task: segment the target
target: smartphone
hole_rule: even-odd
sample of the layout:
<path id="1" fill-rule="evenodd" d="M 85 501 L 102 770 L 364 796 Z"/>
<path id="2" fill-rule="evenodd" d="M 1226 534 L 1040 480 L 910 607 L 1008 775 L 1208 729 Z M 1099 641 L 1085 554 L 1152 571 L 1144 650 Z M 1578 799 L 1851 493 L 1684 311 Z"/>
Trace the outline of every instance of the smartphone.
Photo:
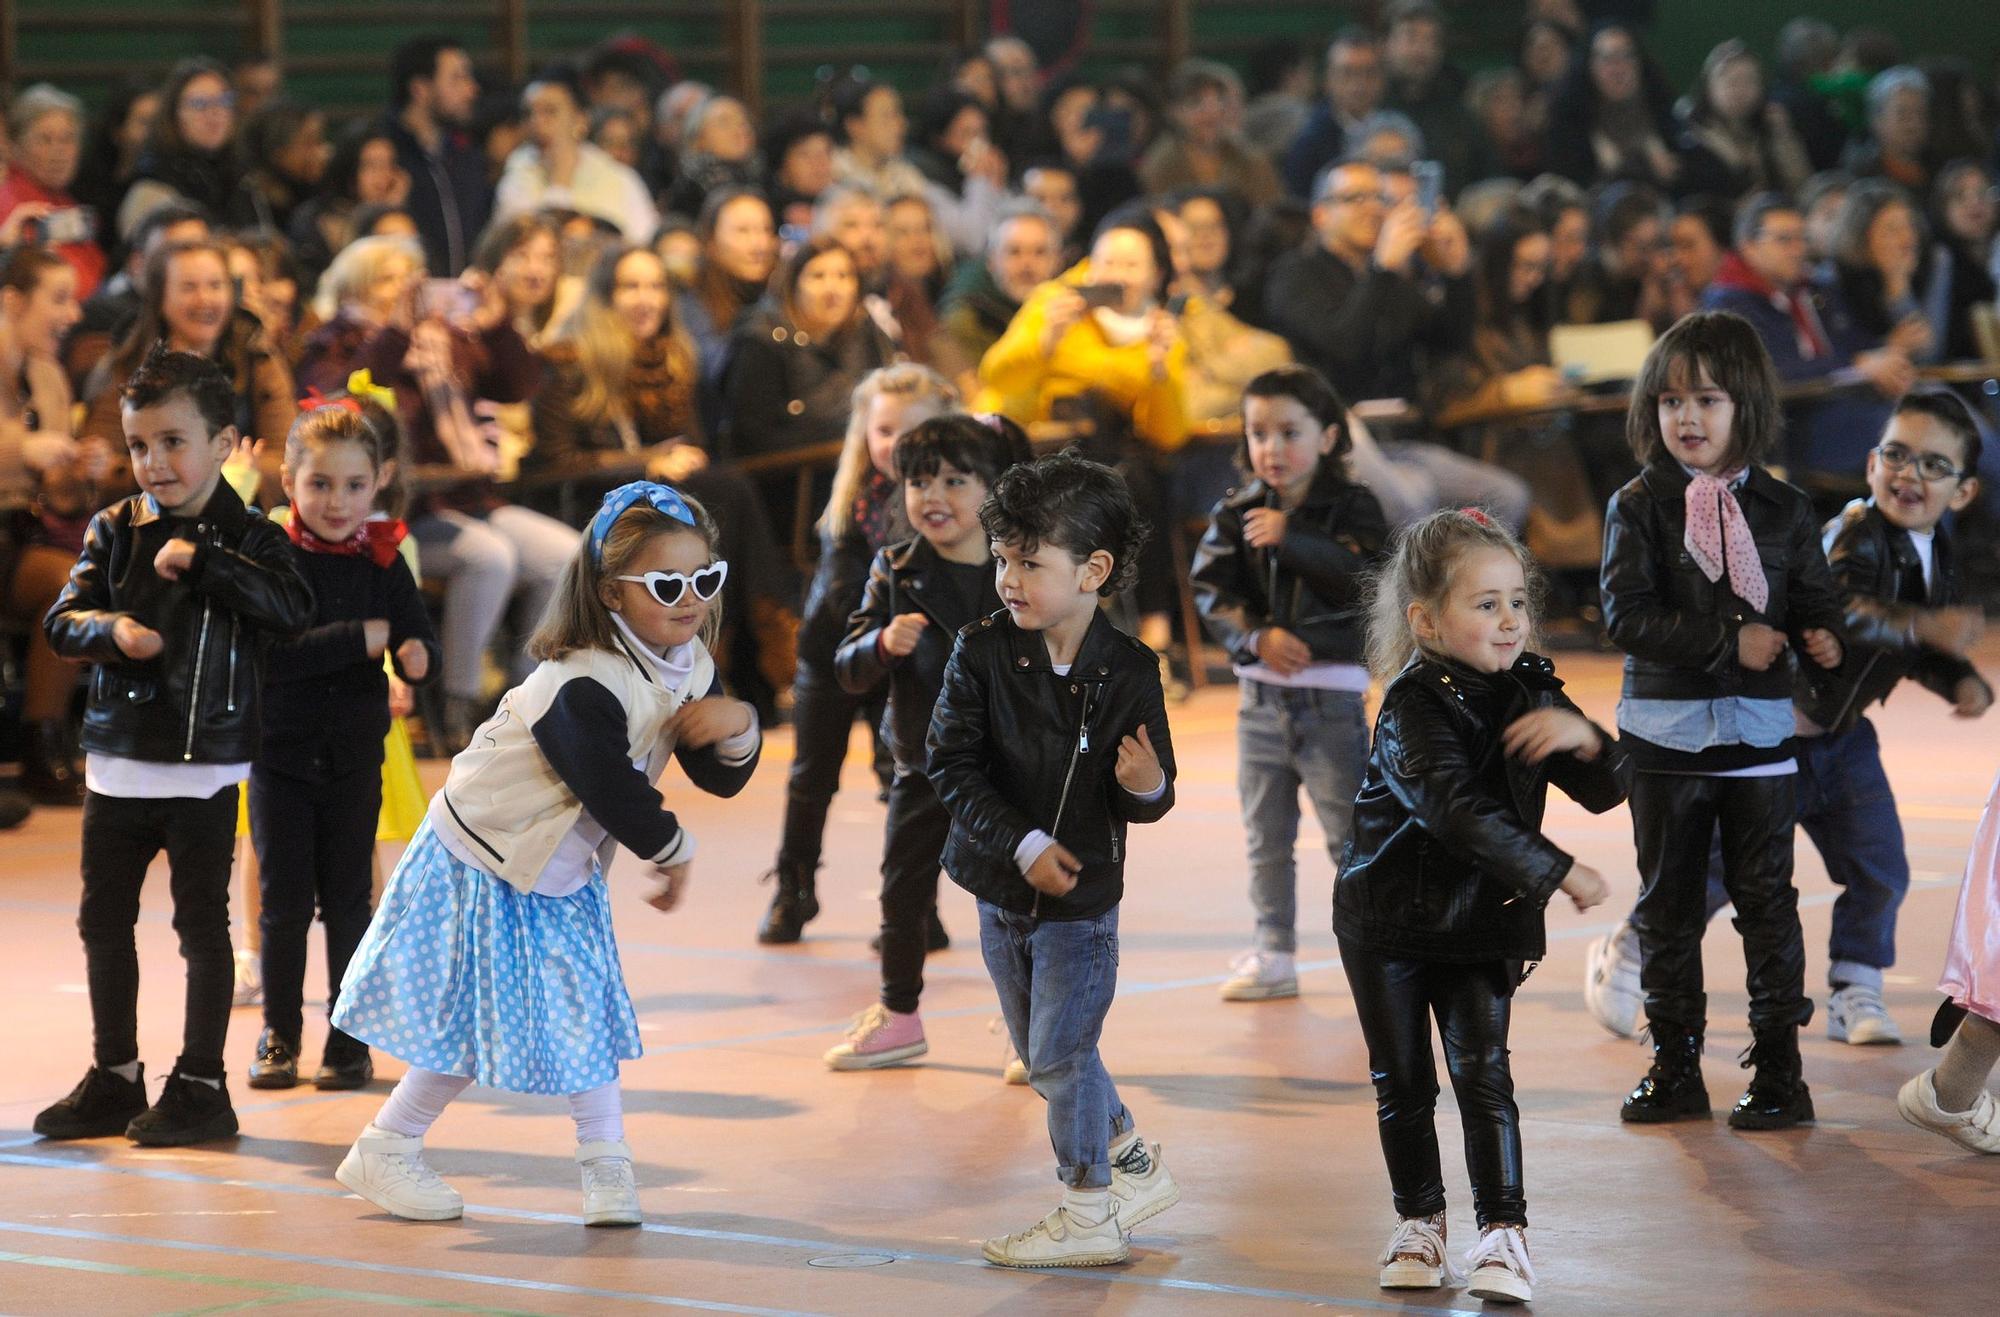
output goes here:
<path id="1" fill-rule="evenodd" d="M 455 279 L 443 278 L 428 278 L 420 286 L 417 310 L 420 318 L 441 318 L 450 324 L 470 317 L 478 303 L 477 292 Z"/>
<path id="2" fill-rule="evenodd" d="M 1115 309 L 1123 305 L 1126 293 L 1125 286 L 1120 284 L 1092 284 L 1080 286 L 1077 290 L 1088 308 L 1095 309 L 1101 308 Z"/>
<path id="3" fill-rule="evenodd" d="M 1428 216 L 1436 214 L 1442 199 L 1443 179 L 1444 173 L 1442 164 L 1435 160 L 1420 160 L 1411 163 L 1411 174 L 1417 184 L 1417 202 Z"/>
<path id="4" fill-rule="evenodd" d="M 1133 152 L 1133 126 L 1131 112 L 1125 108 L 1100 106 L 1090 110 L 1085 117 L 1085 126 L 1101 130 L 1101 139 L 1096 161 L 1106 163 L 1127 163 Z"/>
<path id="5" fill-rule="evenodd" d="M 77 206 L 54 211 L 45 220 L 45 235 L 48 242 L 56 245 L 94 241 L 97 235 L 96 213 L 89 207 Z"/>

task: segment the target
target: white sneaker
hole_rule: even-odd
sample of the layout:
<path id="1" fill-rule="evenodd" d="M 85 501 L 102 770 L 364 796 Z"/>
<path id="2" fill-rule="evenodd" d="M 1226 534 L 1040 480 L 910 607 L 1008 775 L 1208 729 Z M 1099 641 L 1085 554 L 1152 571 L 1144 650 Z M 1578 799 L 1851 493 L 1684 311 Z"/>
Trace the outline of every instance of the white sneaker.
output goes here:
<path id="1" fill-rule="evenodd" d="M 1621 924 L 1610 933 L 1591 942 L 1586 951 L 1584 999 L 1590 1014 L 1601 1026 L 1618 1037 L 1629 1038 L 1635 1035 L 1644 997 L 1640 982 L 1640 951 L 1636 931 L 1628 921 Z"/>
<path id="2" fill-rule="evenodd" d="M 1163 1162 L 1161 1144 L 1155 1143 L 1145 1145 L 1150 1164 L 1146 1172 L 1140 1175 L 1129 1174 L 1116 1163 L 1139 1141 L 1135 1132 L 1111 1149 L 1112 1173 L 1110 1193 L 1118 1202 L 1116 1216 L 1128 1234 L 1144 1223 L 1178 1203 L 1182 1192 Z"/>
<path id="3" fill-rule="evenodd" d="M 1298 997 L 1295 957 L 1293 953 L 1267 950 L 1256 950 L 1244 954 L 1231 964 L 1231 975 L 1219 988 L 1221 999 L 1231 1001 L 1253 1001 Z"/>
<path id="4" fill-rule="evenodd" d="M 2000 1154 L 2000 1106 L 1990 1092 L 1982 1091 L 1969 1112 L 1946 1112 L 1939 1105 L 1935 1089 L 1935 1070 L 1926 1070 L 1908 1081 L 1898 1092 L 1897 1107 L 1904 1119 L 1915 1126 L 1935 1132 L 1972 1151 L 1988 1154 Z"/>
<path id="5" fill-rule="evenodd" d="M 393 1134 L 370 1124 L 362 1132 L 335 1171 L 335 1178 L 342 1186 L 391 1215 L 408 1220 L 451 1220 L 463 1216 L 463 1197 L 429 1168 L 423 1157 L 423 1139 Z"/>
<path id="6" fill-rule="evenodd" d="M 1456 1282 L 1458 1278 L 1450 1266 L 1446 1251 L 1446 1220 L 1444 1212 L 1430 1217 L 1400 1219 L 1380 1259 L 1379 1286 L 1388 1289 L 1427 1289 L 1441 1287 L 1448 1279 Z"/>
<path id="7" fill-rule="evenodd" d="M 1129 1259 L 1129 1244 L 1118 1214 L 1119 1201 L 1114 1194 L 1109 1199 L 1109 1211 L 1103 1222 L 1091 1223 L 1083 1220 L 1066 1201 L 1041 1220 L 1023 1232 L 986 1240 L 982 1246 L 983 1257 L 997 1265 L 1020 1268 L 1042 1268 L 1095 1266 L 1121 1263 Z"/>
<path id="8" fill-rule="evenodd" d="M 264 990 L 261 975 L 261 954 L 248 948 L 234 951 L 234 981 L 232 1005 L 238 1007 L 262 1005 L 264 999 Z"/>
<path id="9" fill-rule="evenodd" d="M 642 1216 L 636 1188 L 631 1150 L 624 1141 L 594 1141 L 578 1145 L 575 1157 L 580 1166 L 584 1203 L 583 1217 L 585 1226 L 635 1226 L 641 1224 Z"/>
<path id="10" fill-rule="evenodd" d="M 1903 1041 L 1898 1027 L 1883 1005 L 1879 989 L 1868 985 L 1850 984 L 1833 992 L 1827 1002 L 1827 1031 L 1830 1039 L 1856 1045 L 1898 1045 Z"/>
<path id="11" fill-rule="evenodd" d="M 1010 1039 L 1007 1045 L 1002 1073 L 1004 1083 L 1009 1085 L 1024 1086 L 1029 1085 L 1029 1070 L 1027 1065 L 1017 1054 Z"/>
<path id="12" fill-rule="evenodd" d="M 1465 1265 L 1469 1273 L 1465 1286 L 1468 1295 L 1489 1301 L 1525 1303 L 1531 1301 L 1534 1276 L 1525 1237 L 1525 1226 L 1495 1226 L 1484 1232 L 1479 1242 L 1466 1256 Z"/>

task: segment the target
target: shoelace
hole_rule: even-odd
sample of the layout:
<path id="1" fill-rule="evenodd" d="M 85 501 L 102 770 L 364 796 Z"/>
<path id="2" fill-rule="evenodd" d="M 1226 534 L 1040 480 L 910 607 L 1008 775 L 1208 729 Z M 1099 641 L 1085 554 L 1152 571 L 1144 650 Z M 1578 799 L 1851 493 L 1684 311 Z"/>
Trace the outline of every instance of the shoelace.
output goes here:
<path id="1" fill-rule="evenodd" d="M 1440 1266 L 1448 1283 L 1457 1284 L 1463 1277 L 1449 1262 L 1442 1233 L 1426 1218 L 1405 1218 L 1399 1222 L 1380 1260 L 1384 1266 L 1400 1255 L 1416 1257 L 1427 1265 Z"/>
<path id="2" fill-rule="evenodd" d="M 420 1189 L 429 1190 L 440 1190 L 448 1188 L 438 1174 L 431 1168 L 420 1154 L 400 1154 L 387 1154 L 392 1165 L 407 1179 Z"/>
<path id="3" fill-rule="evenodd" d="M 1850 985 L 1842 990 L 1848 1015 L 1886 1015 L 1886 1008 L 1878 989 L 1867 985 Z"/>
<path id="4" fill-rule="evenodd" d="M 622 1158 L 608 1157 L 594 1159 L 583 1164 L 586 1191 L 611 1190 L 622 1190 L 626 1185 L 630 1169 L 630 1162 Z"/>
<path id="5" fill-rule="evenodd" d="M 1469 1251 L 1464 1260 L 1465 1267 L 1469 1272 L 1488 1262 L 1495 1262 L 1515 1272 L 1533 1286 L 1536 1280 L 1526 1247 L 1524 1232 L 1515 1227 L 1500 1227 L 1485 1232 L 1477 1244 Z"/>
<path id="6" fill-rule="evenodd" d="M 878 1002 L 865 1009 L 854 1017 L 850 1024 L 848 1036 L 853 1041 L 859 1043 L 888 1024 L 887 1010 Z"/>

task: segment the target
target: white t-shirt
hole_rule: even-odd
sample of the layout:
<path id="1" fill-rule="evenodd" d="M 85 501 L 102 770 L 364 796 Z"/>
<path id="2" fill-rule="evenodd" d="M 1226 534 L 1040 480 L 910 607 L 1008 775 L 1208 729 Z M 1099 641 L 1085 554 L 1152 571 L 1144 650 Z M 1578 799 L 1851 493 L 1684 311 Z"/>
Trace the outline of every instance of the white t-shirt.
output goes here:
<path id="1" fill-rule="evenodd" d="M 87 789 L 100 795 L 130 799 L 209 799 L 224 788 L 243 783 L 249 775 L 251 764 L 173 763 L 139 760 L 92 752 L 85 756 L 85 780 Z"/>

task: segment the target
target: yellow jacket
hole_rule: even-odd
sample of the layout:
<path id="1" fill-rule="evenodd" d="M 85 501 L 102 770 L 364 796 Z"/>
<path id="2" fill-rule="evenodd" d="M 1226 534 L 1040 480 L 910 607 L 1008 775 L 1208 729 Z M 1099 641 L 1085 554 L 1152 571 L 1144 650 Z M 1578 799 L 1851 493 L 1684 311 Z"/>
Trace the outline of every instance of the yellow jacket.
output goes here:
<path id="1" fill-rule="evenodd" d="M 1163 379 L 1153 373 L 1145 340 L 1122 346 L 1111 344 L 1093 315 L 1087 314 L 1068 330 L 1045 357 L 1041 346 L 1049 302 L 1061 291 L 1089 283 L 1087 261 L 1031 294 L 999 340 L 986 352 L 979 365 L 980 389 L 974 409 L 998 412 L 1023 425 L 1050 418 L 1052 403 L 1094 389 L 1130 414 L 1137 435 L 1162 452 L 1176 451 L 1189 440 L 1189 427 L 1184 396 L 1187 354 L 1186 341 L 1177 338 L 1167 354 Z"/>

